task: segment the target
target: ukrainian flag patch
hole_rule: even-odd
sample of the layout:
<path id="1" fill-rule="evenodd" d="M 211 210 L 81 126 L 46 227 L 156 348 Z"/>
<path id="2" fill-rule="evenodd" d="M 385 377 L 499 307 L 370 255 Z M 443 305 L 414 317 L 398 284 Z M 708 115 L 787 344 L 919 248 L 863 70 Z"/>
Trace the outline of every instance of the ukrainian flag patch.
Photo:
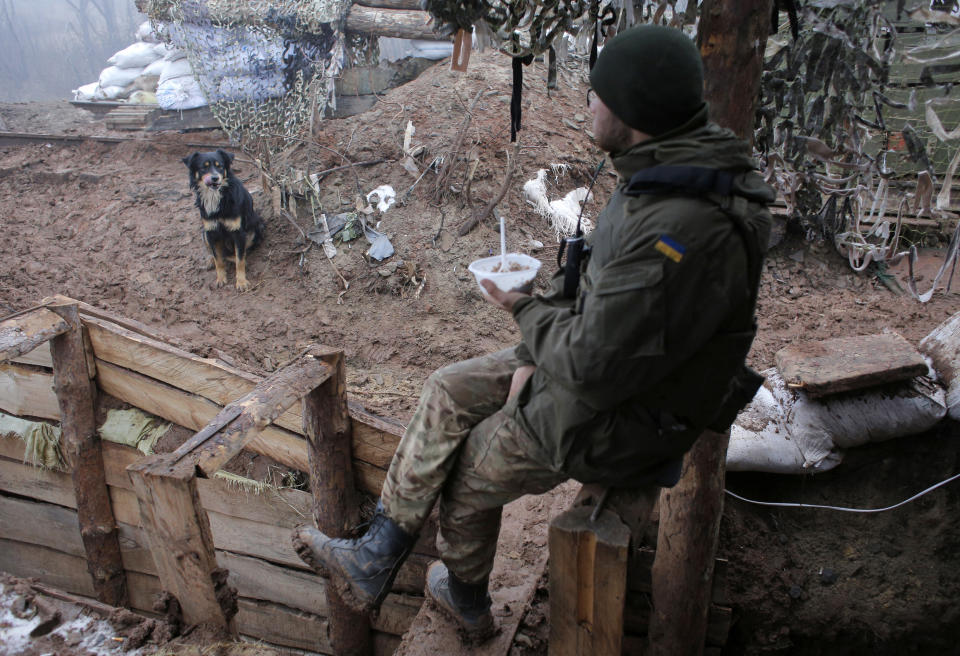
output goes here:
<path id="1" fill-rule="evenodd" d="M 656 250 L 678 264 L 682 259 L 686 251 L 685 247 L 669 237 L 664 235 L 660 237 L 655 246 Z"/>

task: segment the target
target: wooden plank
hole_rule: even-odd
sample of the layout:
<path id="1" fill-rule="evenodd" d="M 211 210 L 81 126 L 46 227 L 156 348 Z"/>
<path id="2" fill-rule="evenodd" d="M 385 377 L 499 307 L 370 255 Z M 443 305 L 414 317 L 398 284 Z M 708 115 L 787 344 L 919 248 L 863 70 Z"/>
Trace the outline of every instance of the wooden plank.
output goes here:
<path id="1" fill-rule="evenodd" d="M 623 611 L 626 593 L 627 561 L 630 531 L 612 511 L 603 511 L 595 521 L 591 521 L 592 507 L 576 507 L 562 514 L 551 522 L 549 533 L 550 573 L 550 654 L 558 656 L 620 656 L 623 632 Z"/>
<path id="2" fill-rule="evenodd" d="M 248 443 L 295 401 L 306 395 L 329 379 L 333 372 L 331 366 L 309 352 L 260 383 L 248 394 L 226 406 L 198 433 L 179 447 L 173 454 L 178 459 L 189 459 L 208 476 L 212 475 L 243 449 L 244 445 Z M 348 427 L 349 423 L 344 403 L 344 418 Z"/>
<path id="3" fill-rule="evenodd" d="M 45 308 L 37 308 L 26 313 L 0 322 L 0 361 L 12 360 L 30 352 L 40 345 L 69 330 L 69 325 L 63 318 Z"/>
<path id="4" fill-rule="evenodd" d="M 76 511 L 62 506 L 0 495 L 0 537 L 16 541 L 43 546 L 55 545 L 58 550 L 73 556 L 86 558 Z M 124 569 L 155 575 L 156 569 L 143 533 L 139 528 L 128 524 L 118 524 L 118 535 Z"/>
<path id="5" fill-rule="evenodd" d="M 885 333 L 876 335 L 835 338 L 821 341 L 793 344 L 778 351 L 775 356 L 777 367 L 789 387 L 802 390 L 813 397 L 864 388 L 885 383 L 906 380 L 927 373 L 927 365 L 919 351 L 897 333 Z"/>
<path id="6" fill-rule="evenodd" d="M 75 495 L 69 475 L 56 471 L 41 469 L 31 465 L 0 458 L 0 490 L 8 493 L 15 494 L 45 501 L 67 507 L 76 508 L 76 503 Z"/>
<path id="7" fill-rule="evenodd" d="M 417 10 L 373 8 L 354 5 L 347 15 L 345 22 L 346 31 L 369 35 L 410 39 L 436 40 L 440 37 L 434 30 L 432 17 L 429 12 Z"/>
<path id="8" fill-rule="evenodd" d="M 52 368 L 52 357 L 50 353 L 50 346 L 49 341 L 39 345 L 31 351 L 11 360 L 15 363 L 27 364 L 49 368 Z"/>
<path id="9" fill-rule="evenodd" d="M 260 382 L 261 378 L 210 359 L 202 358 L 154 339 L 124 328 L 104 319 L 84 315 L 84 320 L 89 332 L 95 355 L 98 359 L 163 382 L 187 392 L 191 392 L 223 406 L 248 393 Z M 403 426 L 387 419 L 377 417 L 357 406 L 351 406 L 350 411 L 353 422 L 353 456 L 384 469 L 388 467 L 403 431 Z M 303 436 L 301 403 L 298 401 L 276 419 L 276 425 Z"/>
<path id="10" fill-rule="evenodd" d="M 334 654 L 328 638 L 328 624 L 325 618 L 305 611 L 289 608 L 263 601 L 239 599 L 236 623 L 240 633 L 275 644 L 313 652 Z"/>
<path id="11" fill-rule="evenodd" d="M 179 601 L 185 622 L 189 624 L 205 623 L 231 633 L 234 629 L 232 619 L 236 611 L 235 600 L 228 595 L 221 596 L 224 582 L 218 575 L 212 534 L 207 514 L 200 506 L 196 486 L 196 474 L 192 463 L 177 463 L 169 454 L 151 457 L 130 467 L 129 472 L 140 504 L 141 522 L 147 536 L 163 589 L 168 591 Z"/>
<path id="12" fill-rule="evenodd" d="M 60 415 L 58 403 L 53 388 L 53 377 L 51 373 L 37 370 L 27 366 L 3 362 L 0 366 L 0 409 L 7 413 L 24 417 L 34 417 L 59 421 Z"/>

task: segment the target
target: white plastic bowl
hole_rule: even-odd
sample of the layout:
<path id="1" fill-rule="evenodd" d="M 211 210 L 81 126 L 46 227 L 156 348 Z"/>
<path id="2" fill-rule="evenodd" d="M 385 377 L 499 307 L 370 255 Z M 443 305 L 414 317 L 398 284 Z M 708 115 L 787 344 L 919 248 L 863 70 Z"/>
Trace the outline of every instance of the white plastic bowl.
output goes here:
<path id="1" fill-rule="evenodd" d="M 515 268 L 518 264 L 522 269 L 514 271 L 509 270 L 505 272 L 493 271 L 500 267 L 501 259 L 499 255 L 476 260 L 469 265 L 468 269 L 474 275 L 482 293 L 486 293 L 480 284 L 483 279 L 490 279 L 501 291 L 518 291 L 529 293 L 532 289 L 532 283 L 541 265 L 540 261 L 530 256 L 520 253 L 508 253 L 506 257 L 508 268 Z"/>

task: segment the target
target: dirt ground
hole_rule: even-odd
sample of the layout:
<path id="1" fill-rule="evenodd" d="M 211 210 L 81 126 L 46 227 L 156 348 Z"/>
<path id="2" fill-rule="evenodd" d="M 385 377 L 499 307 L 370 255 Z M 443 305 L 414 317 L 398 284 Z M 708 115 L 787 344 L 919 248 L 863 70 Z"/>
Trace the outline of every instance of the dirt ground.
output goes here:
<path id="1" fill-rule="evenodd" d="M 110 132 L 90 115 L 65 103 L 0 105 L 0 119 L 8 131 L 132 137 L 116 146 L 93 142 L 0 147 L 0 316 L 32 306 L 46 296 L 60 293 L 141 321 L 186 349 L 266 374 L 315 341 L 345 349 L 350 397 L 378 414 L 408 420 L 423 381 L 435 367 L 511 345 L 519 335 L 509 318 L 482 300 L 467 264 L 500 248 L 494 218 L 460 238 L 456 230 L 501 189 L 509 151 L 510 70 L 505 57 L 475 53 L 466 74 L 453 73 L 442 63 L 407 85 L 388 92 L 369 113 L 324 122 L 317 143 L 294 154 L 310 172 L 378 158 L 391 161 L 334 172 L 321 181 L 323 209 L 329 216 L 354 208 L 357 195 L 390 183 L 401 198 L 417 178 L 398 164 L 406 122 L 416 127 L 413 143 L 426 146 L 418 162 L 422 169 L 455 142 L 472 98 L 482 92 L 459 153 L 472 152 L 479 158 L 468 207 L 463 198 L 465 163 L 459 163 L 442 202 L 433 201 L 436 173 L 428 172 L 403 202 L 374 217 L 397 251 L 384 263 L 366 259 L 364 239 L 341 245 L 333 263 L 349 284 L 347 291 L 319 246 L 306 251 L 301 233 L 313 224 L 301 205 L 296 224 L 274 213 L 254 163 L 239 151 L 235 167 L 267 220 L 267 242 L 248 261 L 249 293 L 216 287 L 181 158 L 207 144 L 227 144 L 221 132 Z M 854 514 L 802 509 L 768 509 L 728 498 L 719 554 L 729 560 L 734 622 L 725 654 L 863 654 L 956 653 L 960 630 L 960 485 L 952 484 L 887 514 Z M 773 366 L 775 351 L 795 341 L 896 331 L 915 344 L 960 308 L 960 292 L 938 291 L 927 305 L 892 292 L 874 276 L 854 273 L 829 245 L 787 234 L 765 265 L 758 311 L 760 330 L 749 360 L 758 371 Z M 546 92 L 544 64 L 537 62 L 525 71 L 522 139 L 515 173 L 497 211 L 506 219 L 509 249 L 529 253 L 544 262 L 540 286 L 556 258 L 556 241 L 550 226 L 524 201 L 520 187 L 541 168 L 566 165 L 558 177 L 549 174 L 551 199 L 587 182 L 602 155 L 590 140 L 584 85 L 576 73 L 562 72 L 559 90 Z M 728 489 L 750 498 L 861 507 L 886 507 L 960 471 L 960 427 L 948 421 L 925 435 L 852 450 L 836 470 L 814 476 L 728 475 Z M 547 621 L 543 589 L 513 649 L 516 654 L 544 654 Z M 930 234 L 911 236 L 928 247 L 920 288 L 929 288 L 943 242 Z M 612 188 L 615 178 L 602 173 L 586 215 L 595 215 Z"/>

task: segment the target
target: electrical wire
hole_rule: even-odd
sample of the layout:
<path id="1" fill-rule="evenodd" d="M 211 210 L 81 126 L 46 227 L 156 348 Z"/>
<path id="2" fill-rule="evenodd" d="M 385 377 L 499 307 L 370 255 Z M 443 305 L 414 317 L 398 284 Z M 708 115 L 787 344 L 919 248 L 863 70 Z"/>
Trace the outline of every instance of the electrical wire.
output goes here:
<path id="1" fill-rule="evenodd" d="M 960 478 L 960 474 L 957 474 L 952 477 L 938 483 L 905 500 L 891 506 L 883 508 L 869 509 L 860 509 L 825 505 L 779 502 L 765 502 L 749 499 L 738 495 L 725 488 L 725 492 L 729 495 L 744 502 L 763 506 L 804 508 L 821 509 L 860 513 L 876 513 L 888 511 L 897 508 L 915 500 L 940 487 Z"/>

